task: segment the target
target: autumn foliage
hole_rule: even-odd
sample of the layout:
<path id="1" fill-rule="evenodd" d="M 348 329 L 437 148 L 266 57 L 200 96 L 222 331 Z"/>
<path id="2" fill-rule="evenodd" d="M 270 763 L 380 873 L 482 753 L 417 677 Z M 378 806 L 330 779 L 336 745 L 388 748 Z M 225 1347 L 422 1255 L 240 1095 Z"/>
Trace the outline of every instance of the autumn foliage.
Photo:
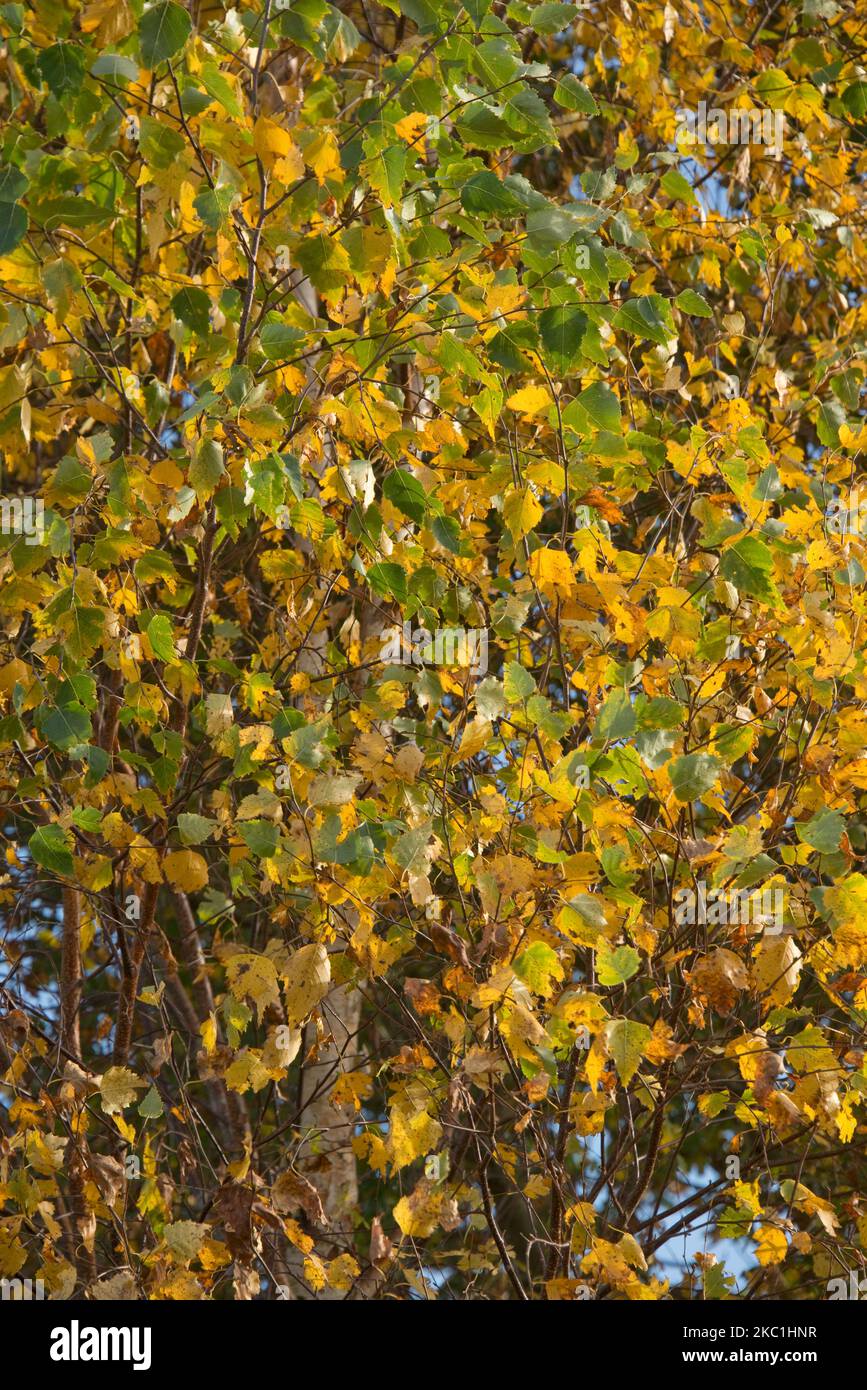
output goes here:
<path id="1" fill-rule="evenodd" d="M 37 0 L 0 5 L 0 530 L 0 1277 L 41 1278 L 54 1299 L 818 1299 L 867 1260 L 867 755 L 864 195 L 867 147 L 864 17 L 853 0 L 690 1 L 254 0 L 244 9 L 172 0 Z M 781 144 L 764 142 L 748 113 L 775 113 Z M 701 105 L 727 120 L 697 137 L 689 119 Z"/>

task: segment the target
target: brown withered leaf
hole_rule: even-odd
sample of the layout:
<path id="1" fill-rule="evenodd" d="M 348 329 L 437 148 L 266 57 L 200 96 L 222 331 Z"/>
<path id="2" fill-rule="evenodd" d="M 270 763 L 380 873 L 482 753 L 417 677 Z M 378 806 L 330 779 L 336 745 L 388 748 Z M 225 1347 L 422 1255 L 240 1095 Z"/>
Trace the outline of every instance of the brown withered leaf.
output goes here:
<path id="1" fill-rule="evenodd" d="M 409 977 L 404 980 L 404 992 L 411 1002 L 417 1013 L 422 1016 L 428 1016 L 440 1013 L 440 990 L 434 982 L 417 978 Z"/>
<path id="2" fill-rule="evenodd" d="M 728 1015 L 734 1007 L 740 992 L 749 988 L 750 980 L 749 970 L 739 956 L 724 948 L 718 948 L 698 961 L 688 976 L 690 987 L 694 995 L 708 1003 L 720 1015 Z"/>
<path id="3" fill-rule="evenodd" d="M 319 1192 L 309 1179 L 291 1169 L 286 1169 L 277 1178 L 271 1189 L 271 1201 L 276 1211 L 283 1215 L 288 1215 L 300 1208 L 311 1223 L 322 1228 L 327 1228 L 330 1224 L 323 1207 Z"/>

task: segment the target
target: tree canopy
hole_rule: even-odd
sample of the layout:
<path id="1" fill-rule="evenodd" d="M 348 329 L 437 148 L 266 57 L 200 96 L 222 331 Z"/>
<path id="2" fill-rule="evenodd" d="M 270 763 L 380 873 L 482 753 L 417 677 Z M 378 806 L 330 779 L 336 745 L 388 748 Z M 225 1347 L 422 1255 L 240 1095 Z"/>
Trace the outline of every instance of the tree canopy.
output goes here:
<path id="1" fill-rule="evenodd" d="M 0 5 L 0 452 L 3 464 L 0 552 L 0 1276 L 42 1278 L 51 1297 L 183 1299 L 820 1299 L 867 1254 L 867 753 L 864 205 L 867 123 L 864 15 L 852 0 L 670 1 L 260 0 L 229 10 L 207 0 L 38 0 Z"/>

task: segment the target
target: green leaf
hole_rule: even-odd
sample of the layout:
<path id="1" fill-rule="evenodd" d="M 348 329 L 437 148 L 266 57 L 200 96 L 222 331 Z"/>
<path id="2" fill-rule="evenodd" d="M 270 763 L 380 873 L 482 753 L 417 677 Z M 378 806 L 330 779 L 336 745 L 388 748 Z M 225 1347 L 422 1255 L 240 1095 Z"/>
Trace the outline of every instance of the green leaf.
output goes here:
<path id="1" fill-rule="evenodd" d="M 217 230 L 227 224 L 230 206 L 237 194 L 232 187 L 219 187 L 215 189 L 206 188 L 194 199 L 193 206 L 199 218 L 213 231 Z M 261 337 L 266 334 L 264 328 Z"/>
<path id="2" fill-rule="evenodd" d="M 668 341 L 676 336 L 669 303 L 661 296 L 654 294 L 627 300 L 616 313 L 613 320 L 613 325 L 624 329 L 641 339 L 647 339 L 660 345 L 665 345 Z"/>
<path id="3" fill-rule="evenodd" d="M 533 992 L 543 996 L 549 995 L 552 991 L 554 982 L 563 978 L 563 967 L 555 951 L 544 942 L 535 942 L 529 947 L 515 960 L 514 967 L 516 973 Z"/>
<path id="4" fill-rule="evenodd" d="M 755 88 L 762 97 L 765 104 L 775 110 L 783 108 L 789 95 L 792 90 L 793 84 L 786 72 L 778 68 L 770 68 L 759 74 L 755 82 Z"/>
<path id="5" fill-rule="evenodd" d="M 152 1085 L 137 1108 L 138 1114 L 144 1119 L 156 1119 L 162 1116 L 164 1112 L 163 1104 L 156 1087 Z"/>
<path id="6" fill-rule="evenodd" d="M 674 302 L 678 308 L 688 315 L 700 317 L 711 317 L 713 311 L 703 296 L 694 290 L 688 288 L 679 293 Z"/>
<path id="7" fill-rule="evenodd" d="M 546 0 L 546 2 L 535 6 L 530 13 L 530 24 L 536 32 L 549 35 L 567 30 L 577 17 L 575 4 L 557 3 L 557 0 Z"/>
<path id="8" fill-rule="evenodd" d="M 669 169 L 660 181 L 660 186 L 663 192 L 673 200 L 681 201 L 694 206 L 697 200 L 692 186 L 683 174 L 674 169 Z"/>
<path id="9" fill-rule="evenodd" d="M 295 249 L 295 259 L 304 273 L 315 287 L 324 294 L 339 288 L 349 281 L 347 253 L 342 244 L 335 238 L 319 232 L 304 239 Z"/>
<path id="10" fill-rule="evenodd" d="M 475 689 L 475 704 L 477 713 L 484 718 L 492 720 L 501 716 L 506 712 L 507 707 L 503 683 L 492 677 L 488 677 L 480 682 Z"/>
<path id="11" fill-rule="evenodd" d="M 172 663 L 176 658 L 172 625 L 170 619 L 164 614 L 155 614 L 144 629 L 155 656 L 160 660 Z"/>
<path id="12" fill-rule="evenodd" d="M 399 0 L 399 12 L 416 24 L 420 32 L 424 33 L 440 27 L 443 23 L 439 6 L 431 0 Z"/>
<path id="13" fill-rule="evenodd" d="M 370 151 L 364 166 L 364 171 L 371 186 L 380 196 L 385 207 L 393 207 L 400 199 L 407 172 L 408 151 L 404 145 L 392 144 L 383 149 Z"/>
<path id="14" fill-rule="evenodd" d="M 669 766 L 669 774 L 673 790 L 677 799 L 683 802 L 690 802 L 698 799 L 713 787 L 724 764 L 717 758 L 709 754 L 697 753 L 680 756 L 672 760 Z"/>
<path id="15" fill-rule="evenodd" d="M 205 337 L 211 332 L 210 315 L 211 302 L 208 295 L 203 289 L 193 286 L 187 286 L 180 290 L 171 301 L 171 307 L 176 317 L 201 337 Z"/>
<path id="16" fill-rule="evenodd" d="M 756 537 L 746 536 L 727 549 L 721 557 L 720 570 L 722 577 L 730 581 L 740 592 L 773 606 L 780 606 L 779 594 L 771 577 L 773 557 L 768 547 Z"/>
<path id="17" fill-rule="evenodd" d="M 382 597 L 394 598 L 400 603 L 405 603 L 407 599 L 407 588 L 405 571 L 401 566 L 393 562 L 386 562 L 373 563 L 367 570 L 367 579 L 372 589 Z"/>
<path id="18" fill-rule="evenodd" d="M 195 452 L 189 470 L 189 482 L 195 492 L 199 502 L 205 501 L 212 496 L 225 473 L 222 444 L 210 437 L 204 437 Z"/>
<path id="19" fill-rule="evenodd" d="M 45 83 L 56 97 L 79 90 L 83 81 L 85 69 L 83 50 L 72 44 L 66 43 L 59 43 L 44 49 L 37 60 L 37 67 Z"/>
<path id="20" fill-rule="evenodd" d="M 39 720 L 40 733 L 52 744 L 63 751 L 89 741 L 91 735 L 91 720 L 88 712 L 80 703 L 72 702 L 52 709 L 44 719 Z"/>
<path id="21" fill-rule="evenodd" d="M 42 273 L 48 299 L 61 321 L 70 310 L 75 292 L 80 288 L 82 281 L 80 274 L 72 262 L 62 258 L 44 264 Z M 76 476 L 73 461 L 64 459 L 60 462 L 52 487 L 52 492 L 56 492 L 62 468 L 71 477 Z M 86 497 L 92 484 L 92 478 L 88 470 L 82 469 L 83 473 L 86 477 L 86 485 L 81 493 L 81 498 Z"/>
<path id="22" fill-rule="evenodd" d="M 193 26 L 188 11 L 172 0 L 165 0 L 146 12 L 139 23 L 139 35 L 143 64 L 151 72 L 161 63 L 171 58 L 183 48 L 189 37 Z"/>
<path id="23" fill-rule="evenodd" d="M 515 142 L 516 132 L 490 105 L 477 99 L 473 104 L 465 107 L 463 113 L 457 120 L 456 129 L 467 146 L 491 150 L 498 149 Z"/>
<path id="24" fill-rule="evenodd" d="M 7 203 L 14 203 L 27 191 L 30 181 L 25 173 L 13 165 L 0 165 L 0 202 Z"/>
<path id="25" fill-rule="evenodd" d="M 859 79 L 844 90 L 841 96 L 841 101 L 853 119 L 860 121 L 864 119 L 867 114 L 867 81 Z"/>
<path id="26" fill-rule="evenodd" d="M 108 753 L 99 746 L 89 745 L 85 751 L 89 772 L 85 784 L 89 787 L 96 785 L 107 772 L 110 761 Z"/>
<path id="27" fill-rule="evenodd" d="M 90 71 L 91 75 L 95 77 L 101 76 L 108 77 L 114 82 L 118 83 L 122 81 L 127 82 L 137 80 L 139 68 L 137 63 L 131 59 L 117 54 L 100 54 L 92 65 Z"/>
<path id="28" fill-rule="evenodd" d="M 588 326 L 587 315 L 581 310 L 571 305 L 558 305 L 545 310 L 539 317 L 539 329 L 542 342 L 553 366 L 558 370 L 567 370 L 581 354 L 582 341 Z"/>
<path id="29" fill-rule="evenodd" d="M 506 700 L 511 704 L 524 700 L 533 694 L 536 689 L 536 684 L 532 673 L 516 661 L 509 661 L 505 667 L 504 672 L 504 692 Z"/>
<path id="30" fill-rule="evenodd" d="M 244 476 L 247 487 L 246 497 L 261 511 L 273 521 L 277 523 L 280 507 L 285 503 L 287 475 L 282 461 L 278 455 L 270 454 L 264 457 L 250 459 L 245 466 Z"/>
<path id="31" fill-rule="evenodd" d="M 822 854 L 833 854 L 839 850 L 843 833 L 846 826 L 845 818 L 839 811 L 828 808 L 824 808 L 805 823 L 796 823 L 795 829 L 799 840 Z"/>
<path id="32" fill-rule="evenodd" d="M 434 517 L 431 524 L 431 530 L 438 543 L 454 554 L 460 554 L 460 545 L 461 535 L 459 523 L 454 517 L 443 514 Z"/>
<path id="33" fill-rule="evenodd" d="M 505 108 L 505 113 L 511 127 L 525 137 L 520 140 L 519 147 L 523 152 L 531 152 L 545 146 L 558 147 L 558 137 L 556 129 L 551 121 L 546 104 L 538 94 L 529 87 L 525 87 L 515 95 L 510 97 Z"/>
<path id="34" fill-rule="evenodd" d="M 176 820 L 181 841 L 184 846 L 202 844 L 210 837 L 216 826 L 216 822 L 212 819 L 193 813 L 181 813 Z"/>
<path id="35" fill-rule="evenodd" d="M 140 121 L 139 148 L 140 152 L 149 165 L 155 169 L 168 170 L 185 148 L 184 137 L 180 130 L 153 117 L 143 116 Z"/>
<path id="36" fill-rule="evenodd" d="M 581 223 L 570 213 L 559 207 L 550 206 L 546 208 L 540 207 L 532 210 L 527 217 L 527 246 L 533 251 L 543 256 L 559 251 L 581 228 Z"/>
<path id="37" fill-rule="evenodd" d="M 5 255 L 12 251 L 21 242 L 28 228 L 28 216 L 22 207 L 16 203 L 6 202 L 0 202 L 0 255 Z"/>
<path id="38" fill-rule="evenodd" d="M 63 226 L 74 230 L 78 228 L 104 224 L 113 220 L 117 214 L 115 209 L 101 206 L 81 197 L 67 196 L 50 199 L 40 203 L 34 213 L 34 218 L 42 222 L 47 230 L 56 230 Z"/>
<path id="39" fill-rule="evenodd" d="M 596 952 L 596 977 L 599 983 L 605 986 L 616 986 L 624 983 L 638 972 L 640 961 L 639 953 L 632 946 L 624 945 L 613 950 L 606 945 L 600 945 Z"/>
<path id="40" fill-rule="evenodd" d="M 817 432 L 820 442 L 829 448 L 836 448 L 839 444 L 839 429 L 847 423 L 846 411 L 841 403 L 837 399 L 824 402 L 820 407 L 817 422 Z"/>
<path id="41" fill-rule="evenodd" d="M 473 175 L 463 186 L 460 194 L 461 204 L 468 213 L 506 217 L 514 217 L 525 211 L 525 206 L 512 190 L 490 170 L 485 170 Z"/>
<path id="42" fill-rule="evenodd" d="M 295 325 L 272 319 L 264 324 L 260 332 L 260 342 L 263 353 L 268 360 L 285 362 L 298 355 L 298 348 L 307 336 L 304 331 Z"/>
<path id="43" fill-rule="evenodd" d="M 221 488 L 216 494 L 215 505 L 218 518 L 226 531 L 233 539 L 237 539 L 240 530 L 246 523 L 250 515 L 250 510 L 244 501 L 244 492 L 239 488 L 231 486 Z"/>
<path id="44" fill-rule="evenodd" d="M 621 688 L 616 688 L 610 694 L 600 710 L 595 722 L 593 733 L 594 738 L 605 740 L 617 740 L 630 737 L 636 726 L 636 713 L 627 691 Z"/>
<path id="45" fill-rule="evenodd" d="M 277 826 L 269 821 L 258 819 L 240 823 L 237 827 L 238 832 L 245 843 L 257 857 L 266 859 L 271 858 L 275 855 L 279 839 L 279 831 Z"/>
<path id="46" fill-rule="evenodd" d="M 422 485 L 408 469 L 396 469 L 386 476 L 383 485 L 383 496 L 404 515 L 418 524 L 423 523 L 427 508 L 427 495 Z"/>
<path id="47" fill-rule="evenodd" d="M 582 893 L 570 899 L 567 907 L 576 913 L 582 921 L 591 927 L 603 931 L 607 925 L 603 901 L 598 895 L 586 894 Z"/>
<path id="48" fill-rule="evenodd" d="M 635 1074 L 652 1036 L 649 1026 L 626 1019 L 618 1019 L 609 1024 L 607 1030 L 607 1037 L 609 1052 L 614 1061 L 618 1076 L 623 1085 L 627 1086 Z"/>
<path id="49" fill-rule="evenodd" d="M 725 1300 L 732 1295 L 735 1282 L 734 1277 L 726 1275 L 725 1267 L 719 1260 L 705 1265 L 702 1269 L 703 1296 L 705 1301 Z"/>
<path id="50" fill-rule="evenodd" d="M 554 99 L 559 105 L 568 110 L 576 111 L 589 115 L 595 115 L 600 112 L 592 92 L 571 72 L 558 81 L 554 91 Z"/>
<path id="51" fill-rule="evenodd" d="M 512 82 L 519 72 L 520 58 L 514 43 L 502 36 L 488 39 L 472 49 L 470 65 L 473 73 L 480 78 L 492 94 L 496 94 Z"/>
<path id="52" fill-rule="evenodd" d="M 608 386 L 601 382 L 594 382 L 582 391 L 577 398 L 577 402 L 597 429 L 615 432 L 619 431 L 621 422 L 620 403 L 617 396 Z"/>
<path id="53" fill-rule="evenodd" d="M 29 852 L 36 863 L 51 872 L 71 877 L 73 873 L 73 861 L 66 833 L 58 824 L 50 824 L 38 828 L 28 843 Z"/>
<path id="54" fill-rule="evenodd" d="M 738 876 L 734 886 L 739 889 L 752 886 L 753 884 L 761 882 L 778 871 L 779 867 L 769 855 L 763 853 L 756 856 Z"/>
<path id="55" fill-rule="evenodd" d="M 204 65 L 198 74 L 198 78 L 207 93 L 223 106 L 228 113 L 241 120 L 243 114 L 232 85 L 213 63 Z"/>

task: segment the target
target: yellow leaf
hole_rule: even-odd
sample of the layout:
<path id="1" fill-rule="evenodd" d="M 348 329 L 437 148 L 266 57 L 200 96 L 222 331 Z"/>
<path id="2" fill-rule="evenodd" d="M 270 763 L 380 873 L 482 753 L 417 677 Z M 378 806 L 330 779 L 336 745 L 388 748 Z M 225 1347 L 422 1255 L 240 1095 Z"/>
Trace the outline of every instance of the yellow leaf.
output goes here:
<path id="1" fill-rule="evenodd" d="M 318 942 L 302 947 L 292 955 L 281 971 L 284 982 L 284 995 L 286 1011 L 286 1022 L 289 1027 L 301 1025 L 327 992 L 331 976 L 329 956 L 325 947 Z"/>
<path id="2" fill-rule="evenodd" d="M 237 999 L 249 998 L 254 1002 L 260 1021 L 267 1005 L 279 1003 L 279 993 L 277 968 L 273 960 L 262 954 L 240 952 L 228 958 L 227 967 L 227 981 L 230 989 Z"/>
<path id="3" fill-rule="evenodd" d="M 426 1109 L 432 1100 L 428 1087 L 417 1081 L 411 1081 L 398 1090 L 392 1100 L 389 1112 L 390 1129 L 388 1145 L 389 1155 L 395 1171 L 402 1169 L 421 1157 L 437 1149 L 442 1133 L 442 1128 L 437 1120 Z"/>
<path id="4" fill-rule="evenodd" d="M 521 539 L 533 529 L 543 514 L 543 509 L 530 487 L 519 491 L 513 491 L 506 499 L 503 510 L 504 518 L 515 539 Z"/>
<path id="5" fill-rule="evenodd" d="M 758 991 L 765 996 L 765 1004 L 767 1008 L 785 1005 L 793 996 L 798 986 L 801 969 L 803 965 L 803 956 L 794 938 L 790 936 L 766 936 L 762 941 L 752 967 L 753 980 Z"/>
<path id="6" fill-rule="evenodd" d="M 360 1111 L 362 1102 L 369 1097 L 373 1089 L 373 1078 L 364 1072 L 358 1071 L 350 1073 L 345 1073 L 339 1077 L 331 1089 L 330 1100 L 333 1105 L 352 1105 L 356 1111 Z"/>
<path id="7" fill-rule="evenodd" d="M 609 1022 L 605 1027 L 607 1045 L 611 1056 L 614 1060 L 618 1076 L 623 1086 L 628 1086 L 634 1075 L 651 1039 L 651 1029 L 646 1025 L 626 1019 L 616 1019 Z"/>
<path id="8" fill-rule="evenodd" d="M 455 761 L 460 762 L 473 756 L 485 747 L 492 733 L 492 726 L 490 722 L 476 715 L 466 726 L 463 732 Z"/>
<path id="9" fill-rule="evenodd" d="M 532 1012 L 517 1002 L 511 1002 L 503 1008 L 499 1021 L 501 1034 L 509 1047 L 516 1057 L 536 1061 L 537 1057 L 536 1049 L 550 1045 L 549 1035 Z"/>
<path id="10" fill-rule="evenodd" d="M 403 117 L 395 123 L 395 132 L 399 139 L 413 142 L 426 128 L 430 118 L 425 112 L 415 111 Z"/>
<path id="11" fill-rule="evenodd" d="M 116 1066 L 108 1069 L 101 1079 L 99 1087 L 103 1111 L 107 1114 L 117 1114 L 134 1101 L 137 1089 L 146 1088 L 147 1083 L 125 1066 Z"/>
<path id="12" fill-rule="evenodd" d="M 774 1227 L 765 1225 L 759 1228 L 753 1237 L 757 1244 L 756 1255 L 760 1265 L 767 1266 L 780 1263 L 785 1259 L 788 1249 L 786 1238 L 783 1232 Z"/>
<path id="13" fill-rule="evenodd" d="M 315 137 L 306 147 L 304 153 L 305 162 L 313 171 L 320 183 L 324 183 L 330 174 L 341 173 L 340 152 L 335 138 L 332 132 L 326 130 Z"/>
<path id="14" fill-rule="evenodd" d="M 186 892 L 196 892 L 208 884 L 208 863 L 200 854 L 188 849 L 170 852 L 163 862 L 163 870 L 168 881 L 174 886 Z"/>
<path id="15" fill-rule="evenodd" d="M 206 1053 L 211 1056 L 216 1049 L 217 1035 L 217 1028 L 216 1017 L 214 1013 L 210 1013 L 208 1018 L 200 1026 L 199 1030 L 202 1037 Z"/>
<path id="16" fill-rule="evenodd" d="M 234 715 L 231 696 L 224 694 L 217 693 L 208 695 L 205 700 L 206 716 L 206 731 L 209 736 L 213 737 L 225 731 L 233 725 Z"/>
<path id="17" fill-rule="evenodd" d="M 284 1231 L 289 1241 L 304 1253 L 308 1255 L 314 1246 L 313 1238 L 304 1232 L 299 1223 L 287 1217 L 284 1221 Z"/>
<path id="18" fill-rule="evenodd" d="M 400 1199 L 393 1209 L 393 1215 L 396 1223 L 404 1235 L 422 1239 L 431 1235 L 438 1223 L 438 1203 L 435 1196 L 426 1180 L 422 1180 L 411 1194 Z"/>
<path id="19" fill-rule="evenodd" d="M 253 130 L 253 140 L 256 153 L 267 169 L 271 169 L 276 159 L 288 157 L 295 147 L 291 134 L 276 122 L 265 116 L 260 116 L 255 122 Z"/>
<path id="20" fill-rule="evenodd" d="M 268 1071 L 263 1067 L 259 1056 L 255 1049 L 243 1049 L 227 1069 L 224 1078 L 228 1088 L 242 1094 L 251 1088 L 256 1094 L 265 1087 L 271 1079 Z"/>
<path id="21" fill-rule="evenodd" d="M 304 1261 L 303 1270 L 304 1277 L 314 1292 L 318 1292 L 325 1288 L 328 1281 L 326 1268 L 323 1263 L 315 1253 L 311 1253 Z"/>
<path id="22" fill-rule="evenodd" d="M 571 560 L 565 551 L 555 548 L 543 548 L 533 552 L 529 560 L 529 571 L 543 594 L 559 598 L 568 598 L 576 591 L 576 583 Z"/>
<path id="23" fill-rule="evenodd" d="M 208 1233 L 209 1228 L 206 1224 L 188 1220 L 181 1220 L 167 1224 L 163 1231 L 163 1236 L 173 1256 L 186 1265 L 196 1258 Z"/>
<path id="24" fill-rule="evenodd" d="M 551 406 L 551 398 L 547 389 L 540 386 L 527 386 L 512 395 L 506 402 L 507 406 L 514 411 L 528 417 L 538 414 L 545 409 Z"/>
<path id="25" fill-rule="evenodd" d="M 201 230 L 202 224 L 193 205 L 196 194 L 196 190 L 191 182 L 185 180 L 180 184 L 179 195 L 179 209 L 181 230 L 187 233 L 196 233 Z"/>
<path id="26" fill-rule="evenodd" d="M 344 1291 L 349 1290 L 360 1273 L 360 1267 L 351 1254 L 344 1253 L 331 1261 L 328 1266 L 328 1283 L 331 1288 Z"/>
<path id="27" fill-rule="evenodd" d="M 4 1277 L 14 1277 L 26 1262 L 27 1252 L 17 1239 L 15 1239 L 3 1232 L 0 1236 L 0 1274 Z"/>
<path id="28" fill-rule="evenodd" d="M 207 1237 L 203 1242 L 198 1257 L 202 1269 L 206 1271 L 212 1271 L 223 1268 L 232 1263 L 232 1255 L 227 1245 L 223 1242 Z"/>

